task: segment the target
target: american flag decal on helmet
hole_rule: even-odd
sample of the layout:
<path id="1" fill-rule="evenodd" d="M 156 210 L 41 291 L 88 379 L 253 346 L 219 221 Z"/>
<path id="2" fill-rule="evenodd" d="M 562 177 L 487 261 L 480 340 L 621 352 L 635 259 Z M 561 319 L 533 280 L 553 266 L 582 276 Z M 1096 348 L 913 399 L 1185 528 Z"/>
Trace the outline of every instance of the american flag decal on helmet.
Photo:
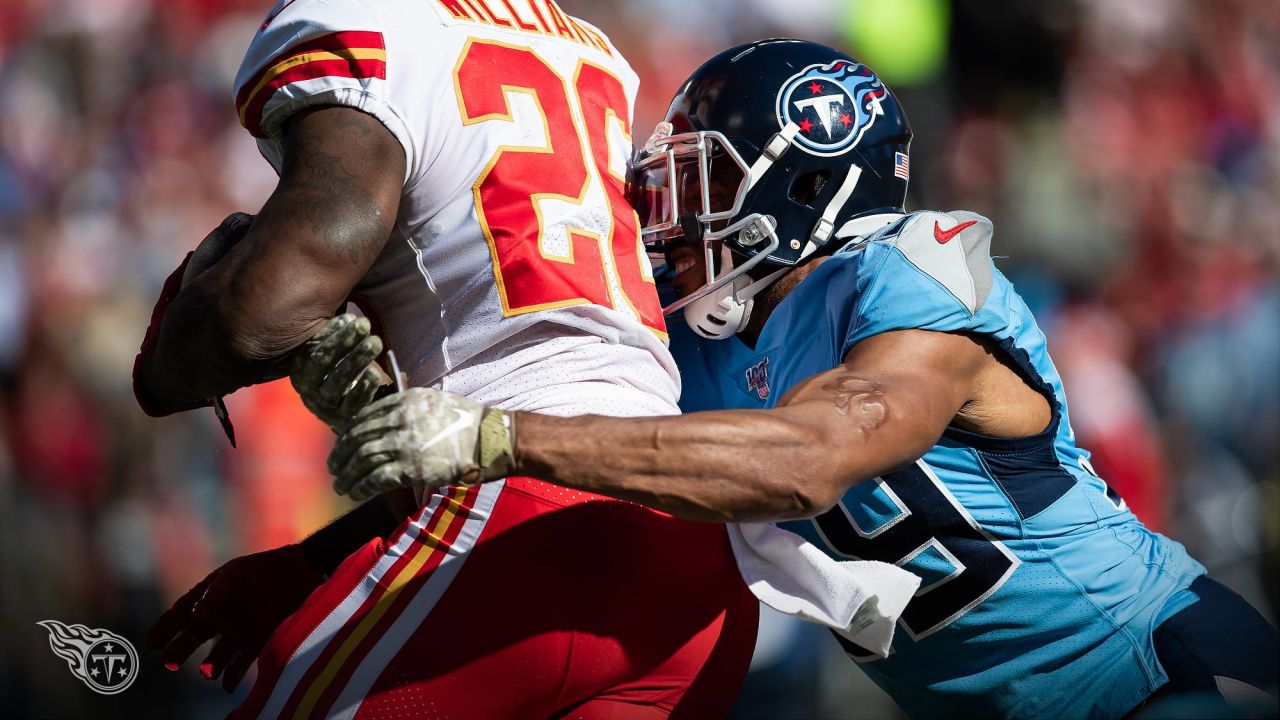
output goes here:
<path id="1" fill-rule="evenodd" d="M 905 153 L 899 152 L 895 152 L 894 173 L 895 176 L 904 180 L 909 180 L 909 158 Z"/>

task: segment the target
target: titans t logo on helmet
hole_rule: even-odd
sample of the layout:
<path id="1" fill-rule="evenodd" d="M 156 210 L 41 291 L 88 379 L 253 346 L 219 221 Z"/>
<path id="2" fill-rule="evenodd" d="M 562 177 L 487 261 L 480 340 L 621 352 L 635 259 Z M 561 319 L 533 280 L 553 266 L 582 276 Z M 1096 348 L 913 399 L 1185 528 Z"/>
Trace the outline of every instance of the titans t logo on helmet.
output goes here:
<path id="1" fill-rule="evenodd" d="M 791 121 L 799 127 L 796 138 L 801 148 L 815 155 L 825 156 L 838 155 L 855 146 L 867 131 L 884 112 L 880 104 L 886 93 L 885 87 L 870 69 L 858 63 L 839 60 L 825 65 L 811 65 L 790 78 L 782 86 L 777 99 L 777 116 L 781 128 Z"/>

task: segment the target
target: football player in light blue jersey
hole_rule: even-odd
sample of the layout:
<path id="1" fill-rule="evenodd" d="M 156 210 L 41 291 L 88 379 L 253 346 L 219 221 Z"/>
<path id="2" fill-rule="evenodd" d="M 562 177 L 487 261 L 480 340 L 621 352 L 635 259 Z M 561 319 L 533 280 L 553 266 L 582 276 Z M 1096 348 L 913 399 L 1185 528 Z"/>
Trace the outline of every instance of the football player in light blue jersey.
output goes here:
<path id="1" fill-rule="evenodd" d="M 486 447 L 515 448 L 505 473 L 540 477 L 569 487 L 632 499 L 690 519 L 779 521 L 839 557 L 895 562 L 922 577 L 922 585 L 903 613 L 890 656 L 879 659 L 841 638 L 847 652 L 911 717 L 1121 718 L 1163 694 L 1206 692 L 1275 708 L 1280 637 L 1243 599 L 1210 579 L 1179 543 L 1146 529 L 1089 465 L 1088 453 L 1075 444 L 1064 391 L 1042 333 L 1024 302 L 991 260 L 992 224 L 973 212 L 904 212 L 910 129 L 896 99 L 871 71 L 846 55 L 812 42 L 772 40 L 732 48 L 711 59 L 688 79 L 636 163 L 638 182 L 657 202 L 640 202 L 647 242 L 663 243 L 687 327 L 672 323 L 672 346 L 682 369 L 685 416 L 668 418 L 557 418 L 514 412 L 498 423 L 453 431 L 466 400 L 423 388 L 370 405 L 334 451 L 337 487 L 361 496 L 382 488 L 368 479 L 431 486 L 492 475 Z"/>

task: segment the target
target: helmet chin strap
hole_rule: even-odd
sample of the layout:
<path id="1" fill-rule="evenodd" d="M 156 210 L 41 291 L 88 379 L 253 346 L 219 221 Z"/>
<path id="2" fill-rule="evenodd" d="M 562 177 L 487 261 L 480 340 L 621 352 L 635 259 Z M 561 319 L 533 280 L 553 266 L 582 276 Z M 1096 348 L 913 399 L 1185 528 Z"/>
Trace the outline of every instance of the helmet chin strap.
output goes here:
<path id="1" fill-rule="evenodd" d="M 754 297 L 789 271 L 797 268 L 790 267 L 780 269 L 753 283 L 748 275 L 737 276 L 733 281 L 702 297 L 697 298 L 682 308 L 686 322 L 695 333 L 707 339 L 720 340 L 726 339 L 746 328 L 754 308 Z M 845 223 L 835 234 L 839 238 L 858 239 L 894 222 L 904 215 L 900 213 L 882 213 L 853 219 Z M 807 257 L 819 248 L 811 240 L 801 257 Z"/>
<path id="2" fill-rule="evenodd" d="M 809 242 L 818 246 L 825 244 L 831 237 L 835 230 L 834 221 L 851 196 L 862 174 L 862 168 L 857 165 L 851 164 L 840 186 L 831 200 L 824 209 L 809 238 Z"/>
<path id="3" fill-rule="evenodd" d="M 780 242 L 772 230 L 772 218 L 768 218 L 771 238 L 771 246 L 735 271 L 731 267 L 718 282 L 710 279 L 711 257 L 707 258 L 709 273 L 709 291 L 673 304 L 667 311 L 682 309 L 687 323 L 694 332 L 707 339 L 720 340 L 730 337 L 746 328 L 754 306 L 754 297 L 794 267 L 784 267 L 754 282 L 745 271 L 772 252 Z M 824 209 L 809 236 L 799 259 L 807 258 L 824 246 L 837 232 L 834 221 L 854 192 L 862 173 L 861 166 L 851 164 L 836 193 Z M 795 142 L 800 126 L 790 122 L 772 137 L 749 170 L 744 192 L 748 192 Z M 687 237 L 704 238 L 703 226 L 686 215 L 678 220 Z M 736 233 L 743 229 L 735 225 L 706 237 L 714 238 Z M 869 229 L 886 222 L 878 215 L 867 224 Z M 845 231 L 854 223 L 848 223 L 839 231 Z"/>
<path id="4" fill-rule="evenodd" d="M 717 340 L 725 339 L 745 329 L 750 319 L 756 295 L 792 268 L 780 269 L 753 283 L 745 273 L 708 294 L 692 301 L 683 308 L 686 322 L 696 333 L 705 338 Z M 853 193 L 862 172 L 859 166 L 851 165 L 840 187 L 819 218 L 800 256 L 802 260 L 811 255 L 830 239 L 835 229 L 833 221 Z M 790 145 L 797 129 L 792 122 L 781 133 L 776 134 L 752 168 L 750 185 L 754 184 Z"/>
<path id="5" fill-rule="evenodd" d="M 782 268 L 752 283 L 750 276 L 743 274 L 717 290 L 693 301 L 682 309 L 687 323 L 694 332 L 707 339 L 720 340 L 726 339 L 746 328 L 754 306 L 754 297 L 787 272 L 795 268 Z"/>
<path id="6" fill-rule="evenodd" d="M 761 154 L 750 167 L 747 190 L 755 186 L 769 169 L 792 145 L 796 136 L 800 130 L 799 125 L 789 121 L 779 132 L 774 134 L 766 144 Z"/>
<path id="7" fill-rule="evenodd" d="M 705 294 L 688 301 L 682 308 L 687 324 L 696 333 L 704 338 L 718 340 L 726 339 L 745 328 L 750 319 L 754 296 L 791 268 L 782 268 L 755 282 L 745 273 L 749 266 L 757 263 L 778 246 L 778 239 L 773 235 L 770 247 L 739 270 L 736 277 Z M 780 131 L 772 136 L 760 155 L 749 169 L 744 193 L 749 192 L 770 168 L 792 145 L 800 127 L 789 121 Z M 772 218 L 767 218 L 770 222 L 770 235 L 772 235 Z M 736 233 L 739 228 L 725 228 Z M 678 309 L 678 303 L 669 310 Z"/>

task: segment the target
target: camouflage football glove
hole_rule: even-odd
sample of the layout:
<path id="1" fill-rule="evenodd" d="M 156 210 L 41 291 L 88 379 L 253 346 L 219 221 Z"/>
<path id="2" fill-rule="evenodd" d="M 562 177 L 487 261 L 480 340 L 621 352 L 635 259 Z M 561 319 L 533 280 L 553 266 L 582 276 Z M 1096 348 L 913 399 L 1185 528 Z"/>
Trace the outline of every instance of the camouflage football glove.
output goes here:
<path id="1" fill-rule="evenodd" d="M 376 360 L 383 350 L 382 340 L 372 333 L 369 319 L 349 314 L 343 314 L 331 319 L 297 351 L 291 368 L 290 379 L 306 407 L 315 415 L 338 432 L 350 418 L 373 399 L 379 388 L 391 382 L 391 378 L 377 365 Z"/>
<path id="2" fill-rule="evenodd" d="M 506 476 L 513 469 L 515 434 L 513 414 L 490 408 L 460 395 L 419 387 L 378 400 L 358 413 L 338 440 L 329 458 L 329 470 L 335 477 L 334 490 L 357 500 L 403 486 L 421 487 L 430 492 L 447 485 L 459 484 L 470 485 Z"/>

